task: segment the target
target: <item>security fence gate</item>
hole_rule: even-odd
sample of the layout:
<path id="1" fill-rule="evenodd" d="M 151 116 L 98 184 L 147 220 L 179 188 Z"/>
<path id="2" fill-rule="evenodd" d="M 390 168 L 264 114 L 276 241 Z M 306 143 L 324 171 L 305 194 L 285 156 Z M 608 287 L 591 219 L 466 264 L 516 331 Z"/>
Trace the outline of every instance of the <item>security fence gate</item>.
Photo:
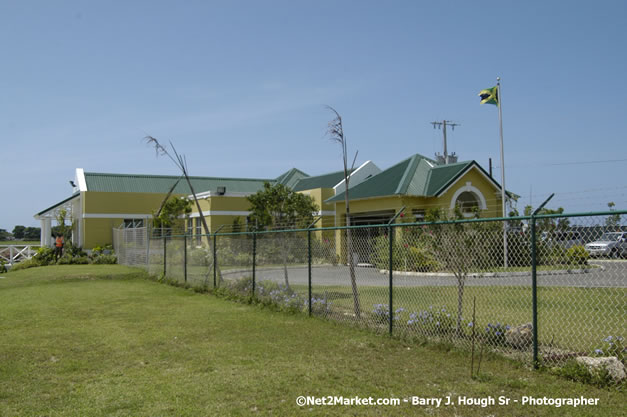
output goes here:
<path id="1" fill-rule="evenodd" d="M 190 287 L 218 288 L 290 311 L 298 311 L 410 339 L 426 339 L 456 344 L 464 348 L 489 349 L 535 364 L 558 365 L 578 356 L 615 356 L 621 361 L 625 360 L 625 337 L 627 333 L 627 210 L 599 213 L 544 215 L 500 219 L 476 219 L 430 223 L 404 223 L 400 216 L 388 224 L 247 233 L 218 233 L 199 237 L 183 235 L 153 237 L 147 229 L 115 229 L 115 247 L 120 263 L 146 268 L 150 274 L 162 276 Z M 352 249 L 347 247 L 347 234 L 351 230 Z M 504 238 L 507 242 L 507 260 L 504 254 Z"/>

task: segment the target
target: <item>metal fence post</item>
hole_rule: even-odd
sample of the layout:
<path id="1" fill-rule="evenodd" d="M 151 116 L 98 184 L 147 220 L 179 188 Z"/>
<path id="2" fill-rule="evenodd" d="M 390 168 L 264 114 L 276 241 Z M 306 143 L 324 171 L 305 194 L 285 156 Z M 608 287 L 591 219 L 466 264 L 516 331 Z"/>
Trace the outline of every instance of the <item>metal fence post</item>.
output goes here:
<path id="1" fill-rule="evenodd" d="M 217 235 L 220 231 L 225 225 L 222 225 L 214 232 L 213 237 L 213 282 L 213 288 L 217 288 L 217 261 L 218 263 L 217 256 Z M 212 238 L 208 235 L 208 239 Z"/>
<path id="2" fill-rule="evenodd" d="M 554 195 L 553 193 L 532 213 L 530 221 L 531 223 L 531 242 L 532 282 L 532 324 L 533 346 L 533 365 L 536 370 L 539 366 L 538 349 L 538 332 L 537 309 L 537 251 L 536 228 L 536 219 L 535 217 Z"/>
<path id="3" fill-rule="evenodd" d="M 393 248 L 394 242 L 393 233 L 394 231 L 391 225 L 388 226 L 389 244 L 389 304 L 388 308 L 389 312 L 389 333 L 391 337 L 393 333 Z"/>
<path id="4" fill-rule="evenodd" d="M 252 297 L 254 298 L 255 294 L 256 274 L 256 235 L 257 235 L 256 231 L 254 232 L 253 233 L 253 241 L 252 262 Z"/>
<path id="5" fill-rule="evenodd" d="M 312 314 L 312 264 L 311 241 L 311 230 L 307 230 L 308 242 L 308 315 L 311 316 Z"/>
<path id="6" fill-rule="evenodd" d="M 537 321 L 537 272 L 536 268 L 537 262 L 537 258 L 536 254 L 537 250 L 536 235 L 536 220 L 534 215 L 532 215 L 530 220 L 531 224 L 531 258 L 532 268 L 531 272 L 532 278 L 532 321 L 533 343 L 533 364 L 534 368 L 538 369 L 538 354 Z"/>
<path id="7" fill-rule="evenodd" d="M 217 281 L 216 277 L 217 273 L 217 231 L 213 236 L 213 288 L 216 288 L 216 283 Z"/>
<path id="8" fill-rule="evenodd" d="M 308 315 L 311 316 L 312 314 L 312 264 L 311 241 L 311 228 L 322 218 L 320 216 L 309 225 L 307 229 L 308 247 Z"/>
<path id="9" fill-rule="evenodd" d="M 187 283 L 187 236 L 186 233 L 183 237 L 184 243 L 184 260 L 183 258 L 184 266 L 184 282 Z"/>
<path id="10" fill-rule="evenodd" d="M 151 235 L 149 227 L 147 225 L 146 230 L 146 267 L 149 274 L 150 272 L 150 241 Z"/>
<path id="11" fill-rule="evenodd" d="M 392 218 L 388 223 L 389 245 L 389 312 L 389 333 L 391 337 L 393 333 L 393 321 L 394 317 L 393 304 L 393 265 L 394 233 L 394 229 L 392 225 L 398 217 L 402 214 L 406 207 L 404 205 Z"/>
<path id="12" fill-rule="evenodd" d="M 164 278 L 166 276 L 167 268 L 167 238 L 164 234 L 163 240 L 163 244 L 164 250 L 163 248 L 164 263 L 163 274 Z"/>

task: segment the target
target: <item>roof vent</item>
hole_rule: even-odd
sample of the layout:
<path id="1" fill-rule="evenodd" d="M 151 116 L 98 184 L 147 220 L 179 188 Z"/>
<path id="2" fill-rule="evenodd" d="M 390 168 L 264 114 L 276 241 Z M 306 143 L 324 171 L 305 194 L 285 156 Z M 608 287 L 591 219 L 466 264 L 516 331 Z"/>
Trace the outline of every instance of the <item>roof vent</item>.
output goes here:
<path id="1" fill-rule="evenodd" d="M 224 195 L 226 192 L 226 187 L 222 186 L 218 186 L 220 187 L 217 187 L 217 194 L 220 195 Z"/>

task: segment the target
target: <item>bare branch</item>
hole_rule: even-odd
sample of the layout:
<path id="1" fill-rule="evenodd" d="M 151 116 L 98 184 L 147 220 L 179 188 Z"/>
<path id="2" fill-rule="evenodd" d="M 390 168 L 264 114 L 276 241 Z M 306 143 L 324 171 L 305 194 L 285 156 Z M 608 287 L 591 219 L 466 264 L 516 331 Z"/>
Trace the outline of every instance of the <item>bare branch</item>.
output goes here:
<path id="1" fill-rule="evenodd" d="M 342 119 L 338 112 L 333 108 L 331 106 L 325 105 L 326 108 L 334 113 L 336 117 L 332 120 L 328 122 L 328 126 L 326 134 L 329 136 L 332 141 L 340 143 L 343 147 L 344 143 L 344 136 L 342 123 Z"/>
<path id="2" fill-rule="evenodd" d="M 155 138 L 149 135 L 147 135 L 144 139 L 147 144 L 150 145 L 154 146 L 156 154 L 157 157 L 162 156 L 166 156 L 171 159 L 174 163 L 178 165 L 176 160 L 175 160 L 164 146 L 160 144 L 160 142 Z M 172 146 L 171 141 L 170 144 Z"/>
<path id="3" fill-rule="evenodd" d="M 159 217 L 167 201 L 170 197 L 176 187 L 179 183 L 183 176 L 180 176 L 177 180 L 170 188 L 167 194 L 163 200 L 156 214 L 156 217 Z"/>

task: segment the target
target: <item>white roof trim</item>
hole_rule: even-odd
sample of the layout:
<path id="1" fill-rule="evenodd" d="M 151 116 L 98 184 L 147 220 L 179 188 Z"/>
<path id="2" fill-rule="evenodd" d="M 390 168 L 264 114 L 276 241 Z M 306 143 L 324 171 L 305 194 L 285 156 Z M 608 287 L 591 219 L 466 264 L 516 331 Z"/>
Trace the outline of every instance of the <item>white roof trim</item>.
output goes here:
<path id="1" fill-rule="evenodd" d="M 467 174 L 469 172 L 473 169 L 477 170 L 486 180 L 493 184 L 493 186 L 499 190 L 501 189 L 500 185 L 492 178 L 487 175 L 473 163 L 470 167 L 461 172 L 461 173 L 458 177 L 458 179 Z M 438 193 L 435 197 L 438 197 L 444 194 L 457 184 L 458 184 L 458 180 L 456 180 L 450 184 L 443 190 Z"/>
<path id="2" fill-rule="evenodd" d="M 224 194 L 218 194 L 217 191 L 204 191 L 206 192 L 197 193 L 196 196 L 199 199 L 214 197 L 246 197 L 255 194 L 251 192 L 227 192 Z M 186 197 L 189 199 L 193 199 L 193 195 L 191 194 Z"/>
<path id="3" fill-rule="evenodd" d="M 78 184 L 78 188 L 80 192 L 85 192 L 87 191 L 87 187 L 86 182 L 84 170 L 83 168 L 76 168 L 76 183 Z"/>
<path id="4" fill-rule="evenodd" d="M 72 219 L 72 204 L 76 199 L 81 197 L 80 194 L 75 194 L 70 198 L 62 204 L 57 205 L 41 214 L 37 214 L 33 216 L 35 219 L 40 220 L 48 218 L 55 219 L 57 215 L 61 209 L 66 209 L 66 210 Z"/>
<path id="5" fill-rule="evenodd" d="M 380 173 L 381 171 L 370 159 L 362 164 L 349 175 L 349 184 L 351 184 L 350 180 L 351 180 L 353 176 L 357 174 L 360 170 L 365 169 L 365 167 L 372 166 L 376 172 L 376 173 Z M 340 182 L 333 187 L 335 194 L 337 194 L 337 191 L 340 186 L 344 184 L 345 180 L 346 179 L 342 179 Z M 353 183 L 353 185 L 351 186 L 357 185 Z M 375 175 L 377 174 L 373 174 L 373 176 Z M 349 188 L 351 188 L 350 185 Z"/>

